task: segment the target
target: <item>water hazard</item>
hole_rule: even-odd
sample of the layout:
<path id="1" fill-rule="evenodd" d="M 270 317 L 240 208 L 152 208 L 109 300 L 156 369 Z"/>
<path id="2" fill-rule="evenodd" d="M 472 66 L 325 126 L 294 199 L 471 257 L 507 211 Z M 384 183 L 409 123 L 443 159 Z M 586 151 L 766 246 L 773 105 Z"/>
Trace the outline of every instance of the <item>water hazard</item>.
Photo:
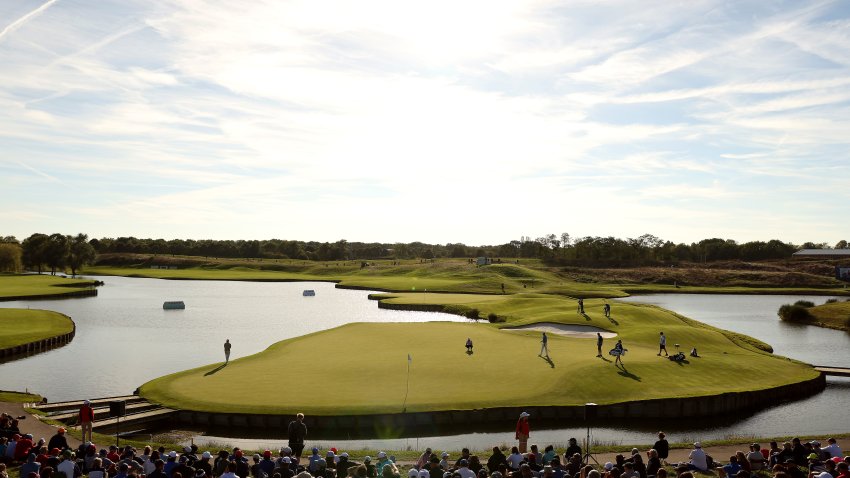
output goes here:
<path id="1" fill-rule="evenodd" d="M 31 389 L 55 401 L 130 393 L 139 385 L 157 376 L 223 360 L 222 342 L 228 337 L 233 344 L 233 359 L 258 352 L 278 341 L 356 321 L 397 322 L 462 319 L 454 315 L 377 309 L 377 303 L 366 299 L 369 292 L 337 289 L 330 283 L 282 283 L 215 281 L 173 281 L 116 277 L 99 277 L 106 282 L 97 297 L 61 300 L 0 302 L 0 307 L 43 308 L 66 313 L 77 322 L 77 336 L 67 347 L 0 365 L 0 389 Z M 706 323 L 750 335 L 771 344 L 777 353 L 818 365 L 849 366 L 850 333 L 784 323 L 775 316 L 779 305 L 805 299 L 822 304 L 828 297 L 666 294 L 631 297 L 622 301 L 652 303 Z M 850 379 L 829 378 L 825 392 L 807 399 L 778 405 L 751 415 L 706 421 L 626 422 L 593 428 L 593 439 L 611 443 L 640 443 L 650 441 L 655 431 L 663 428 L 674 442 L 739 436 L 800 435 L 819 436 L 848 431 L 850 422 L 836 415 L 836 411 L 850 409 Z M 419 431 L 409 437 L 360 437 L 338 432 L 332 436 L 313 429 L 310 444 L 348 448 L 395 449 L 432 447 L 441 449 L 482 448 L 513 441 L 513 422 L 489 429 L 469 430 L 447 429 Z M 534 427 L 533 442 L 563 444 L 570 437 L 584 437 L 585 430 L 582 423 L 548 423 L 550 430 L 542 430 L 539 420 Z M 285 440 L 270 438 L 236 438 L 216 436 L 196 436 L 195 443 L 225 442 L 250 448 L 279 447 Z M 163 301 L 180 299 L 186 303 L 186 310 L 162 310 Z M 315 289 L 316 297 L 303 297 L 303 289 Z M 292 373 L 311 373 L 302 369 Z"/>

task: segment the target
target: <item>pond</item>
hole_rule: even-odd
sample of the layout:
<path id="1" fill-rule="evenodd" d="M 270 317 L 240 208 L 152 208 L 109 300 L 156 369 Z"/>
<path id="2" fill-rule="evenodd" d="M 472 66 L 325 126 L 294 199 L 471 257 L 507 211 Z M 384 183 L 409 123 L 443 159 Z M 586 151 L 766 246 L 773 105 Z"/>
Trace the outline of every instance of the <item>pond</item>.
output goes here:
<path id="1" fill-rule="evenodd" d="M 255 353 L 278 341 L 353 322 L 465 321 L 455 315 L 378 309 L 376 302 L 367 299 L 369 292 L 335 288 L 333 283 L 202 281 L 175 281 L 113 277 L 95 277 L 105 282 L 97 297 L 64 300 L 0 302 L 0 307 L 44 308 L 65 313 L 77 322 L 77 336 L 67 347 L 0 365 L 0 389 L 31 389 L 55 401 L 131 393 L 137 386 L 157 376 L 223 360 L 222 344 L 227 337 L 233 344 L 232 359 Z M 777 353 L 818 365 L 850 366 L 846 351 L 850 349 L 850 334 L 821 328 L 783 323 L 775 315 L 780 305 L 802 299 L 823 303 L 828 297 L 663 294 L 631 297 L 621 301 L 652 303 L 709 324 L 754 336 L 772 345 Z M 825 392 L 804 400 L 786 403 L 746 416 L 696 421 L 637 421 L 593 427 L 592 438 L 602 443 L 649 443 L 658 429 L 664 429 L 672 441 L 706 440 L 731 436 L 765 436 L 795 434 L 819 436 L 848 431 L 850 423 L 835 419 L 834 411 L 850 409 L 850 379 L 829 378 Z M 320 430 L 311 430 L 310 444 L 345 448 L 394 449 L 434 447 L 439 449 L 484 448 L 513 441 L 513 422 L 488 429 L 443 429 L 418 432 L 409 437 L 323 436 Z M 562 444 L 570 437 L 584 438 L 586 431 L 580 423 L 547 423 L 547 431 L 539 421 L 535 423 L 532 442 Z M 249 448 L 280 447 L 285 441 L 279 438 L 231 437 L 214 434 L 195 437 L 195 443 L 228 443 Z M 186 303 L 186 310 L 162 310 L 163 301 L 180 299 Z M 301 296 L 304 289 L 315 289 L 316 297 Z"/>

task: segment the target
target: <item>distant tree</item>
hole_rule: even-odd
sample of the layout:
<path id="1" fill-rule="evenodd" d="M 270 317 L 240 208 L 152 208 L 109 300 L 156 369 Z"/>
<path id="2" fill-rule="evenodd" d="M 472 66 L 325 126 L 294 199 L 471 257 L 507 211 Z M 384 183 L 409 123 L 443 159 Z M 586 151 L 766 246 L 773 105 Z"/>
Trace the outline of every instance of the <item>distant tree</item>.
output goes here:
<path id="1" fill-rule="evenodd" d="M 11 272 L 15 273 L 22 271 L 22 249 L 20 245 L 16 243 L 10 243 L 0 243 L 0 272 Z"/>
<path id="2" fill-rule="evenodd" d="M 434 253 L 432 249 L 431 248 L 427 248 L 423 253 L 422 257 L 426 259 L 433 259 L 434 257 Z"/>
<path id="3" fill-rule="evenodd" d="M 845 240 L 841 240 L 837 242 L 834 247 L 836 249 L 843 249 L 848 248 L 848 242 Z"/>
<path id="4" fill-rule="evenodd" d="M 36 269 L 39 274 L 41 274 L 45 263 L 46 251 L 49 238 L 46 234 L 36 233 L 22 241 L 22 257 L 23 265 L 27 267 Z"/>
<path id="5" fill-rule="evenodd" d="M 49 236 L 45 249 L 45 262 L 51 269 L 51 275 L 55 275 L 56 271 L 60 269 L 64 269 L 66 262 L 70 252 L 70 242 L 67 236 L 56 233 Z"/>
<path id="6" fill-rule="evenodd" d="M 9 235 L 11 236 L 0 236 L 0 243 L 8 243 L 19 244 L 19 242 L 15 236 Z"/>
<path id="7" fill-rule="evenodd" d="M 68 240 L 70 244 L 67 265 L 71 268 L 72 276 L 76 276 L 76 271 L 85 265 L 93 262 L 96 256 L 95 248 L 88 242 L 88 235 L 81 233 L 73 237 L 68 236 Z"/>

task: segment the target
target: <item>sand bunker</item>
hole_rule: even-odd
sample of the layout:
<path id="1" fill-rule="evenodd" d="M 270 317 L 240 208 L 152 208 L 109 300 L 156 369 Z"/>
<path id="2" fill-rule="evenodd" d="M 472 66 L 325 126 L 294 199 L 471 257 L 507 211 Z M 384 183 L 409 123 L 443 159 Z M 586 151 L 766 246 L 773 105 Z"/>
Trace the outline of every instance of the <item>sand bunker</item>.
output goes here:
<path id="1" fill-rule="evenodd" d="M 504 328 L 500 330 L 513 331 L 522 331 L 531 330 L 578 338 L 597 338 L 597 333 L 601 333 L 602 337 L 607 339 L 616 337 L 617 334 L 606 330 L 591 326 L 566 324 L 546 322 L 532 324 L 516 327 Z"/>

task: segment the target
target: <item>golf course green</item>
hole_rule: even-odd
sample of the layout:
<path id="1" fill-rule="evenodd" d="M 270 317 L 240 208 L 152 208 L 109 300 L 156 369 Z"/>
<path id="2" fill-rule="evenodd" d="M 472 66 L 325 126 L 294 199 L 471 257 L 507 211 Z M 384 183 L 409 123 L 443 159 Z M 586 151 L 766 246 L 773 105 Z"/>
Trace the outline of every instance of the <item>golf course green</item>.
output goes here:
<path id="1" fill-rule="evenodd" d="M 762 390 L 810 380 L 819 375 L 811 366 L 767 353 L 768 346 L 752 338 L 713 328 L 651 305 L 614 303 L 610 320 L 602 314 L 604 299 L 585 299 L 585 316 L 577 312 L 577 300 L 560 295 L 529 293 L 497 295 L 410 293 L 387 293 L 377 297 L 388 307 L 413 309 L 434 306 L 457 313 L 477 308 L 481 318 L 493 314 L 504 322 L 449 323 L 445 322 L 384 324 L 356 323 L 280 342 L 255 355 L 225 363 L 216 363 L 158 378 L 143 385 L 139 391 L 146 399 L 172 408 L 210 412 L 273 414 L 354 415 L 447 410 L 499 407 L 581 405 L 589 401 L 605 404 L 660 398 L 708 396 L 737 391 Z M 549 360 L 539 357 L 541 333 L 536 331 L 506 331 L 502 328 L 543 322 L 589 326 L 616 333 L 628 351 L 620 368 L 607 353 L 617 339 L 606 339 L 602 357 L 597 357 L 596 340 L 549 334 Z M 660 331 L 667 335 L 669 352 L 675 354 L 677 342 L 686 353 L 696 345 L 701 356 L 678 364 L 657 355 Z M 474 341 L 474 353 L 467 355 L 464 345 L 468 337 Z"/>
<path id="2" fill-rule="evenodd" d="M 8 309 L 0 308 L 0 349 L 4 349 L 66 334 L 74 330 L 74 324 L 70 318 L 60 313 L 45 310 L 17 309 Z"/>
<path id="3" fill-rule="evenodd" d="M 55 276 L 44 274 L 0 274 L 0 299 L 8 300 L 41 297 L 54 297 L 66 295 L 70 296 L 89 293 L 94 284 L 92 280 L 75 279 L 59 276 Z"/>

